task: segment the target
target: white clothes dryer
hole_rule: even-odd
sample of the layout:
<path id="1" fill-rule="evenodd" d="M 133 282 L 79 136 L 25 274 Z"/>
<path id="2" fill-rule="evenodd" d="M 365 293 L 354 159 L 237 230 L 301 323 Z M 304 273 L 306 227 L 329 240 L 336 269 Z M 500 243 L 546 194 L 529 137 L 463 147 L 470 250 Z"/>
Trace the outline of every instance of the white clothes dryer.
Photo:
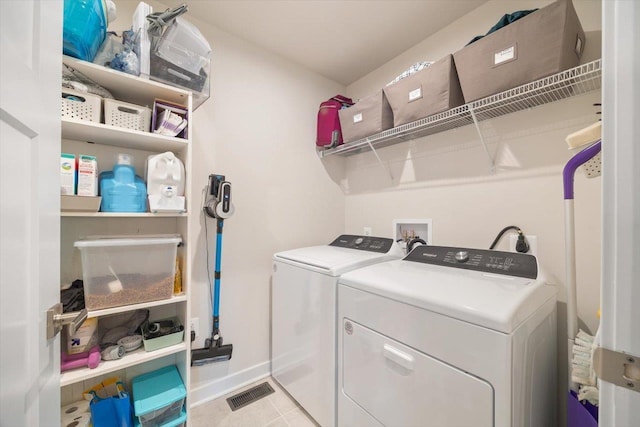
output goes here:
<path id="1" fill-rule="evenodd" d="M 347 427 L 400 426 L 475 427 L 488 426 L 531 427 L 556 425 L 557 374 L 556 369 L 556 288 L 546 283 L 539 271 L 536 257 L 525 254 L 449 247 L 419 246 L 403 259 L 370 266 L 342 275 L 339 282 L 338 407 L 338 425 Z"/>
<path id="2" fill-rule="evenodd" d="M 337 283 L 341 274 L 365 266 L 402 257 L 402 252 L 392 239 L 364 236 L 342 235 L 328 245 L 303 248 L 277 253 L 273 256 L 272 309 L 272 375 L 297 402 L 322 426 L 328 427 L 336 425 L 337 388 L 336 333 L 337 311 Z"/>

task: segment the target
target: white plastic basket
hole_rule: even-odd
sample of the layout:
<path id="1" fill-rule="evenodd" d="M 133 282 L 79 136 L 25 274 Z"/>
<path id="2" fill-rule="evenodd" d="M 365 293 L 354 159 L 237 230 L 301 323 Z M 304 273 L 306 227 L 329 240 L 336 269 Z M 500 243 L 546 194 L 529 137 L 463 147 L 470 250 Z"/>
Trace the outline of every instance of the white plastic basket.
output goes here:
<path id="1" fill-rule="evenodd" d="M 101 119 L 101 112 L 102 100 L 99 96 L 66 88 L 62 88 L 61 97 L 61 113 L 62 117 L 78 119 L 99 123 Z"/>
<path id="2" fill-rule="evenodd" d="M 151 111 L 149 108 L 111 99 L 104 99 L 105 117 L 105 124 L 118 127 L 146 132 L 149 132 L 150 128 Z"/>

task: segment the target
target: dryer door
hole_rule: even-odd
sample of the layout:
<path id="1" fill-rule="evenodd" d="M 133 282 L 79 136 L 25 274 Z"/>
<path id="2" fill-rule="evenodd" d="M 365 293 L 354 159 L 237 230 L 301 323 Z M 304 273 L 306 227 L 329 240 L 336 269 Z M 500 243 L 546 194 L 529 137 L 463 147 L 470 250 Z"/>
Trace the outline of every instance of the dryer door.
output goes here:
<path id="1" fill-rule="evenodd" d="M 492 386 L 485 381 L 395 341 L 350 320 L 344 319 L 341 334 L 343 342 L 341 389 L 347 397 L 383 425 L 456 427 L 461 426 L 493 426 L 494 399 Z"/>

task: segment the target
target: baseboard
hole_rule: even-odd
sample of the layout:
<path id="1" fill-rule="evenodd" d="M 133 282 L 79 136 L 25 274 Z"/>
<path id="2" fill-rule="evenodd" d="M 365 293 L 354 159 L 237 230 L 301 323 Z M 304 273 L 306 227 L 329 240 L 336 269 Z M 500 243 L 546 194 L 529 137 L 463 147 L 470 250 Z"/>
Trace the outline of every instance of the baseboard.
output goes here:
<path id="1" fill-rule="evenodd" d="M 271 372 L 270 361 L 266 361 L 230 375 L 225 376 L 199 386 L 191 388 L 189 395 L 190 406 L 194 407 L 215 399 L 247 385 L 265 378 L 269 376 Z"/>

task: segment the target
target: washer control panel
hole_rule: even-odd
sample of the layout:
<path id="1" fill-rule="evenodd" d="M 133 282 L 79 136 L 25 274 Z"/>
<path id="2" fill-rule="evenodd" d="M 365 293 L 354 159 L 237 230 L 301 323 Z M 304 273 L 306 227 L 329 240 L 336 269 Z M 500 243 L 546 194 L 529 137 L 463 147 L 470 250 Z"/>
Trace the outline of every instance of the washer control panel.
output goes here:
<path id="1" fill-rule="evenodd" d="M 328 245 L 339 247 L 362 250 L 380 253 L 388 253 L 394 243 L 392 239 L 368 236 L 346 235 L 341 235 L 331 243 Z"/>
<path id="2" fill-rule="evenodd" d="M 536 279 L 538 271 L 536 258 L 532 255 L 518 253 L 476 249 L 450 247 L 424 246 L 417 247 L 404 258 L 404 260 L 429 264 L 484 272 L 525 278 Z"/>

